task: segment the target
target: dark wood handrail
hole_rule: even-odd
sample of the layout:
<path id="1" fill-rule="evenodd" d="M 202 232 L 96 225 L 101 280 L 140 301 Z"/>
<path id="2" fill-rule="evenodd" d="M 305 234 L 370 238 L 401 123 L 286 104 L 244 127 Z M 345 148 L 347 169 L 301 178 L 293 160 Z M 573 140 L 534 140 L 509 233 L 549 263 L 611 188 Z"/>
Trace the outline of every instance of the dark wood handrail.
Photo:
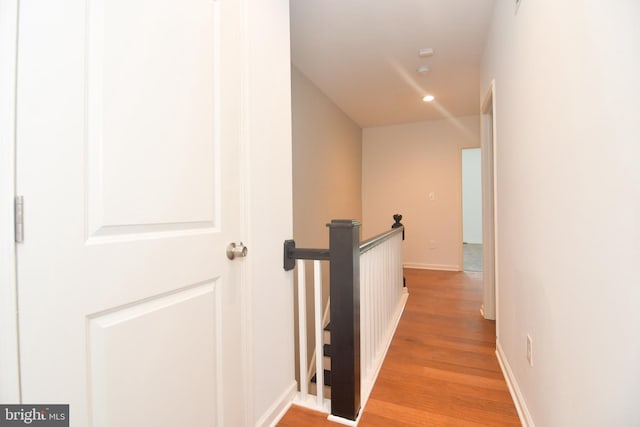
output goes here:
<path id="1" fill-rule="evenodd" d="M 319 249 L 297 248 L 294 240 L 287 240 L 285 243 L 284 255 L 285 263 L 285 270 L 291 270 L 295 265 L 294 263 L 296 259 L 317 260 L 329 260 L 330 256 L 330 249 Z M 362 254 L 368 251 L 387 240 L 398 233 L 404 233 L 404 227 L 401 226 L 379 234 L 371 238 L 361 242 L 359 246 L 360 254 Z"/>

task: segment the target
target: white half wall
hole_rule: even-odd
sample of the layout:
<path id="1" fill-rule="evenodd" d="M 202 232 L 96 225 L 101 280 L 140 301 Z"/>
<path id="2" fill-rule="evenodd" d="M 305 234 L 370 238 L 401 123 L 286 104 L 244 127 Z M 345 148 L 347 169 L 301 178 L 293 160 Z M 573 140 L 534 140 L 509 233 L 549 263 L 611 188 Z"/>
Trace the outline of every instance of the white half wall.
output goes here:
<path id="1" fill-rule="evenodd" d="M 463 228 L 463 242 L 478 244 L 482 244 L 482 186 L 481 163 L 481 153 L 480 148 L 473 148 L 471 149 L 462 149 L 462 206 Z"/>
<path id="2" fill-rule="evenodd" d="M 402 223 L 406 226 L 406 238 L 403 249 L 404 264 L 408 267 L 454 270 L 461 270 L 462 240 L 461 172 L 461 147 L 480 147 L 480 116 L 465 117 L 363 129 L 363 237 L 368 238 L 390 228 L 393 223 L 393 214 L 398 213 L 403 215 Z"/>
<path id="3" fill-rule="evenodd" d="M 636 426 L 640 417 L 640 283 L 637 267 L 640 256 L 640 94 L 640 3 L 634 0 L 563 2 L 551 0 L 523 0 L 516 15 L 514 2 L 497 1 L 484 56 L 481 89 L 483 95 L 495 77 L 496 162 L 497 196 L 498 299 L 497 326 L 498 340 L 522 402 L 535 425 L 547 427 L 564 426 Z M 533 367 L 526 360 L 526 334 L 532 337 Z"/>

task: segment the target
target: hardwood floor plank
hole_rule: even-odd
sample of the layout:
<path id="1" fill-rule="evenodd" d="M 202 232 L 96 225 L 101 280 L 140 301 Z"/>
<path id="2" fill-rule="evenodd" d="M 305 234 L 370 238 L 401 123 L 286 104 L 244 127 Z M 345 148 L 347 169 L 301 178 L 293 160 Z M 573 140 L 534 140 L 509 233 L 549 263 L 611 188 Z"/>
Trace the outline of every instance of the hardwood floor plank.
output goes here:
<path id="1" fill-rule="evenodd" d="M 280 421 L 278 424 L 279 427 L 299 427 L 306 426 L 310 427 L 323 426 L 336 426 L 336 424 L 327 420 L 327 414 L 325 414 L 294 405 L 290 409 Z"/>
<path id="2" fill-rule="evenodd" d="M 360 426 L 408 426 L 520 426 L 519 419 L 495 355 L 495 323 L 482 318 L 479 311 L 482 300 L 481 273 L 450 272 L 406 269 L 405 274 L 410 295 L 404 312 L 373 391 L 361 418 Z M 278 425 L 285 427 L 338 425 L 327 421 L 327 415 L 293 406 Z"/>
<path id="3" fill-rule="evenodd" d="M 428 411 L 415 409 L 375 399 L 370 399 L 367 406 L 367 410 L 361 421 L 361 425 L 374 426 L 383 426 L 392 425 L 405 426 L 409 425 L 414 426 L 485 426 L 479 423 Z M 391 418 L 389 414 L 393 414 Z"/>

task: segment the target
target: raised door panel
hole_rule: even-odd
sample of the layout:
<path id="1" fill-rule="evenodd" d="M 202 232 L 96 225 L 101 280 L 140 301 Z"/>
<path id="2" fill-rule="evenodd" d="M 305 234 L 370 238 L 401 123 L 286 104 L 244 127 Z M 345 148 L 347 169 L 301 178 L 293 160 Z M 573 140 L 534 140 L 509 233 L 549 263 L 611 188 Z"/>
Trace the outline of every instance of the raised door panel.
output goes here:
<path id="1" fill-rule="evenodd" d="M 216 209 L 219 204 L 218 178 L 219 142 L 218 109 L 219 87 L 217 75 L 218 40 L 214 2 L 206 0 L 192 0 L 179 2 L 136 0 L 93 0 L 89 2 L 87 33 L 87 167 L 88 237 L 209 229 L 217 226 Z"/>
<path id="2" fill-rule="evenodd" d="M 219 332 L 215 326 L 220 324 L 215 315 L 219 301 L 216 295 L 216 282 L 208 282 L 172 294 L 90 316 L 88 322 L 88 361 L 92 426 L 97 427 L 179 426 L 208 427 L 217 425 L 219 415 L 217 399 L 221 396 L 216 382 L 221 360 L 217 353 Z"/>

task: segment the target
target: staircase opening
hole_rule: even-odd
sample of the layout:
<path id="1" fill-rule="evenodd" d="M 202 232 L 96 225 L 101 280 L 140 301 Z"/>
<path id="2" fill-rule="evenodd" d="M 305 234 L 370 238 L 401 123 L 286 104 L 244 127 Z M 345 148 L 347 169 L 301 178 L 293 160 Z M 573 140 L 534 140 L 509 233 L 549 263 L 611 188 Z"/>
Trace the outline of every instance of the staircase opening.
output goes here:
<path id="1" fill-rule="evenodd" d="M 298 248 L 293 240 L 286 241 L 284 247 L 284 267 L 287 271 L 296 268 L 297 288 L 298 356 L 299 391 L 294 403 L 330 414 L 329 419 L 355 421 L 369 396 L 407 299 L 407 293 L 402 274 L 402 244 L 404 229 L 400 221 L 402 215 L 395 215 L 396 222 L 392 229 L 364 242 L 359 242 L 359 222 L 352 220 L 333 220 L 329 225 L 330 249 L 310 249 Z M 322 307 L 322 263 L 328 263 L 330 274 L 330 296 L 326 306 Z M 307 276 L 313 277 L 313 298 L 307 298 Z M 313 328 L 307 328 L 307 310 L 313 310 Z M 307 330 L 312 330 L 313 339 L 307 339 Z"/>

